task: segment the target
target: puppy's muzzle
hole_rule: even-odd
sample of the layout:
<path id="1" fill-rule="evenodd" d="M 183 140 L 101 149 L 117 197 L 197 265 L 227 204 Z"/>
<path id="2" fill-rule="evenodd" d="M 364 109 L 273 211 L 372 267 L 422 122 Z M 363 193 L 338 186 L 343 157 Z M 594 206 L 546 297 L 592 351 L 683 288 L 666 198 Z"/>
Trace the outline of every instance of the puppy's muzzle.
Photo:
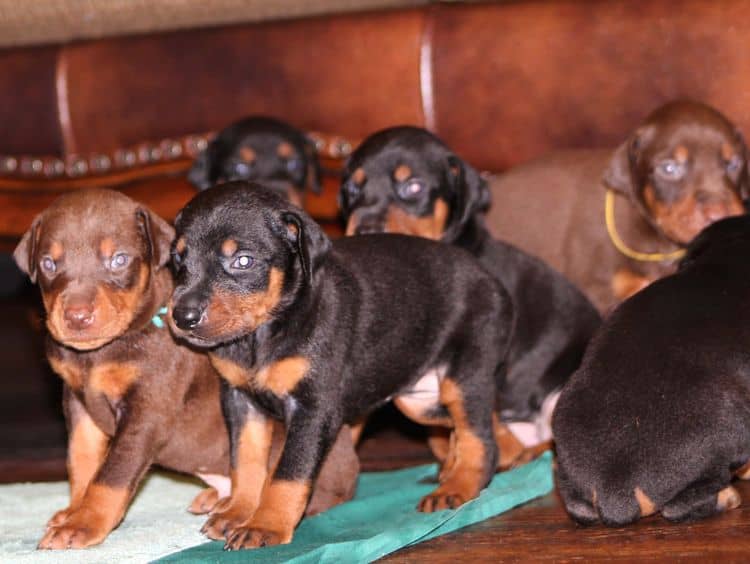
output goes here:
<path id="1" fill-rule="evenodd" d="M 194 329 L 202 320 L 204 312 L 203 308 L 196 302 L 189 301 L 176 306 L 172 311 L 172 316 L 177 327 L 184 331 L 188 331 Z"/>

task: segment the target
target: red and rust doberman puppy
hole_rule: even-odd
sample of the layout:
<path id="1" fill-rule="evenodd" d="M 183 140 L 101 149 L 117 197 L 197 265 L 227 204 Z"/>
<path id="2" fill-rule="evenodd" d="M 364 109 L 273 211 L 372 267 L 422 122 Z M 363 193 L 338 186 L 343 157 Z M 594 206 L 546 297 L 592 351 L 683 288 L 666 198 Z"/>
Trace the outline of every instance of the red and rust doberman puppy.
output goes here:
<path id="1" fill-rule="evenodd" d="M 512 323 L 511 303 L 502 286 L 464 249 L 397 234 L 348 237 L 331 242 L 308 215 L 262 186 L 233 181 L 200 193 L 177 216 L 173 258 L 177 278 L 168 316 L 175 332 L 195 346 L 208 349 L 213 364 L 232 387 L 225 401 L 236 464 L 230 505 L 223 514 L 214 514 L 203 529 L 212 538 L 227 538 L 226 547 L 231 549 L 289 542 L 307 504 L 313 479 L 342 424 L 355 422 L 390 399 L 418 396 L 420 410 L 412 402 L 408 415 L 419 422 L 452 428 L 448 461 L 443 465 L 437 489 L 421 501 L 420 509 L 427 512 L 457 506 L 479 495 L 494 473 L 498 454 L 493 432 L 493 412 L 498 374 L 502 370 Z M 266 467 L 270 417 L 286 422 L 287 436 L 281 459 L 264 486 L 256 479 L 245 479 L 248 472 L 255 476 Z"/>
<path id="2" fill-rule="evenodd" d="M 283 197 L 301 207 L 307 189 L 320 194 L 321 186 L 321 174 L 314 142 L 301 131 L 287 123 L 271 117 L 253 116 L 239 120 L 220 131 L 203 152 L 199 154 L 188 175 L 188 180 L 200 190 L 205 190 L 218 183 L 234 180 L 246 180 L 258 182 L 276 191 Z"/>
<path id="3" fill-rule="evenodd" d="M 744 214 L 743 199 L 749 195 L 746 145 L 739 130 L 715 109 L 694 101 L 675 101 L 658 108 L 615 150 L 575 150 L 554 153 L 517 167 L 490 181 L 494 205 L 488 212 L 487 225 L 495 235 L 539 256 L 577 284 L 602 312 L 607 312 L 616 304 L 656 279 L 673 272 L 686 244 L 705 226 L 723 217 Z"/>
<path id="4" fill-rule="evenodd" d="M 501 454 L 500 467 L 506 468 L 529 460 L 550 446 L 550 420 L 553 407 L 563 385 L 577 367 L 590 337 L 601 321 L 596 309 L 569 281 L 539 260 L 502 241 L 493 240 L 485 228 L 483 218 L 489 199 L 487 185 L 474 168 L 457 156 L 435 135 L 419 127 L 397 126 L 372 134 L 352 154 L 345 168 L 339 200 L 349 234 L 384 232 L 416 235 L 458 246 L 471 252 L 507 290 L 512 300 L 515 319 L 507 362 L 507 373 L 498 384 L 497 411 L 499 422 L 496 432 Z M 438 458 L 443 459 L 446 444 L 433 433 L 429 442 Z M 399 400 L 405 406 L 410 402 L 404 398 Z"/>
<path id="5" fill-rule="evenodd" d="M 64 379 L 63 405 L 69 431 L 68 466 L 71 495 L 69 507 L 54 514 L 38 547 L 47 549 L 78 548 L 100 543 L 120 521 L 142 477 L 152 464 L 198 476 L 213 487 L 199 494 L 190 509 L 196 513 L 206 512 L 230 492 L 230 452 L 228 434 L 222 413 L 219 378 L 206 356 L 176 342 L 161 317 L 174 285 L 167 264 L 174 232 L 171 226 L 148 209 L 120 193 L 108 190 L 78 190 L 60 198 L 36 218 L 13 254 L 20 268 L 39 284 L 46 313 L 48 333 L 47 354 L 52 369 Z M 343 431 L 315 489 L 318 499 L 310 506 L 320 510 L 352 496 L 359 465 L 348 433 Z M 277 434 L 275 450 L 280 452 L 283 438 Z"/>
<path id="6" fill-rule="evenodd" d="M 600 521 L 608 526 L 621 526 L 656 512 L 671 521 L 699 519 L 740 505 L 740 496 L 731 483 L 733 475 L 750 478 L 750 323 L 750 216 L 730 217 L 710 225 L 689 245 L 677 273 L 658 280 L 617 307 L 591 341 L 581 367 L 564 388 L 552 419 L 558 455 L 558 485 L 567 510 L 573 519 L 584 524 Z"/>

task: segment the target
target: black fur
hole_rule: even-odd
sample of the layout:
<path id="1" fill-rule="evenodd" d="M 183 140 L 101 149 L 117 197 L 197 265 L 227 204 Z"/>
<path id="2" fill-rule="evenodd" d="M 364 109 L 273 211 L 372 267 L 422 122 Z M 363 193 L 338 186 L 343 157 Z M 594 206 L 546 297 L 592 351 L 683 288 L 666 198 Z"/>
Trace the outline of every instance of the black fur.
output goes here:
<path id="1" fill-rule="evenodd" d="M 394 396 L 404 393 L 428 371 L 444 365 L 446 377 L 461 389 L 469 429 L 484 444 L 485 459 L 473 462 L 482 466 L 482 488 L 494 472 L 497 452 L 492 427 L 496 381 L 501 382 L 512 313 L 508 297 L 500 285 L 465 251 L 424 240 L 396 235 L 378 235 L 330 241 L 307 214 L 262 187 L 235 181 L 200 194 L 183 209 L 176 223 L 177 239 L 185 239 L 186 250 L 177 258 L 177 286 L 172 300 L 174 329 L 185 339 L 253 372 L 286 358 L 301 357 L 309 361 L 309 371 L 296 386 L 279 395 L 250 381 L 242 389 L 257 407 L 287 423 L 287 441 L 273 479 L 302 481 L 313 480 L 342 423 L 355 422 Z M 230 293 L 246 297 L 267 292 L 272 268 L 283 272 L 283 291 L 266 322 L 241 332 L 204 329 L 211 326 L 210 305 L 217 295 Z M 227 237 L 239 243 L 234 257 L 225 257 L 219 249 Z M 253 256 L 252 267 L 238 272 L 232 269 L 236 256 Z M 240 415 L 245 408 L 228 405 L 238 394 L 225 394 L 225 410 Z M 185 317 L 185 312 L 197 307 L 198 314 Z"/>
<path id="2" fill-rule="evenodd" d="M 595 335 L 580 367 L 562 392 L 553 419 L 559 465 L 559 487 L 569 514 L 580 523 L 599 521 L 617 527 L 634 521 L 642 515 L 633 491 L 639 487 L 653 503 L 655 510 L 670 520 L 698 519 L 717 512 L 717 492 L 729 486 L 733 472 L 750 459 L 750 326 L 745 321 L 750 315 L 750 216 L 727 218 L 708 227 L 691 243 L 677 273 L 652 284 L 619 306 Z"/>
<path id="3" fill-rule="evenodd" d="M 531 421 L 536 417 L 545 398 L 561 387 L 578 365 L 589 338 L 600 322 L 600 317 L 591 303 L 566 279 L 539 260 L 504 242 L 493 240 L 484 226 L 482 214 L 490 204 L 488 186 L 475 169 L 451 152 L 442 141 L 427 131 L 416 127 L 402 126 L 383 130 L 367 138 L 352 155 L 346 167 L 340 197 L 340 206 L 345 220 L 357 222 L 356 232 L 381 232 L 387 229 L 386 218 L 390 208 L 395 207 L 416 218 L 425 217 L 435 213 L 436 200 L 448 203 L 450 213 L 440 239 L 470 251 L 507 289 L 515 306 L 515 329 L 509 350 L 507 383 L 499 388 L 500 418 L 505 421 Z M 398 195 L 405 183 L 419 182 L 423 189 L 412 197 L 404 198 Z M 394 179 L 394 170 L 401 165 L 407 165 L 413 174 L 404 183 Z M 352 175 L 361 168 L 367 179 L 359 186 Z"/>
<path id="4" fill-rule="evenodd" d="M 284 122 L 270 117 L 253 116 L 238 121 L 223 129 L 197 157 L 187 179 L 199 190 L 205 190 L 218 183 L 234 180 L 260 181 L 284 194 L 291 186 L 301 194 L 308 186 L 314 193 L 321 193 L 321 174 L 314 143 L 303 132 Z M 239 155 L 240 147 L 250 147 L 257 157 L 253 163 L 244 162 Z M 281 142 L 289 143 L 294 149 L 294 154 L 285 159 L 278 154 L 277 150 Z"/>

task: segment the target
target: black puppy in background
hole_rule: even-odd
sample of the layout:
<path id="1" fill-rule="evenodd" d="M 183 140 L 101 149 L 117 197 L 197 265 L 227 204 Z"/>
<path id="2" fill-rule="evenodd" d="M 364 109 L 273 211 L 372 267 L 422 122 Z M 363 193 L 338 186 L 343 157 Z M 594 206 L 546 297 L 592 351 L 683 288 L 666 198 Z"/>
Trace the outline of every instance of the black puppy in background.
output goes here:
<path id="1" fill-rule="evenodd" d="M 611 314 L 593 338 L 580 368 L 563 390 L 552 420 L 558 455 L 559 488 L 567 510 L 573 519 L 584 524 L 599 521 L 611 526 L 621 526 L 655 512 L 672 521 L 696 519 L 739 506 L 740 496 L 730 483 L 735 473 L 748 478 L 746 463 L 750 460 L 750 305 L 750 216 L 740 216 L 722 220 L 706 228 L 690 245 L 677 273 L 655 282 L 626 301 Z"/>
<path id="2" fill-rule="evenodd" d="M 340 198 L 341 210 L 347 222 L 347 234 L 383 232 L 411 234 L 454 244 L 471 252 L 509 291 L 514 304 L 515 327 L 509 351 L 507 380 L 499 384 L 497 403 L 502 424 L 496 430 L 501 452 L 500 468 L 527 461 L 549 445 L 551 412 L 560 389 L 579 364 L 586 344 L 600 322 L 599 315 L 591 303 L 566 279 L 539 260 L 506 243 L 493 240 L 484 226 L 483 215 L 490 203 L 487 185 L 475 170 L 452 152 L 440 139 L 422 128 L 403 126 L 383 130 L 367 138 L 352 155 L 345 169 Z M 432 440 L 431 444 L 439 458 L 442 448 L 439 441 Z M 544 218 L 529 218 L 530 222 L 539 222 L 542 229 Z"/>
<path id="3" fill-rule="evenodd" d="M 258 181 L 278 192 L 281 196 L 302 208 L 306 188 L 320 194 L 321 187 L 320 169 L 314 143 L 304 133 L 285 122 L 271 117 L 251 116 L 240 120 L 220 131 L 203 152 L 198 155 L 187 179 L 200 190 L 205 190 L 218 183 L 236 180 Z"/>

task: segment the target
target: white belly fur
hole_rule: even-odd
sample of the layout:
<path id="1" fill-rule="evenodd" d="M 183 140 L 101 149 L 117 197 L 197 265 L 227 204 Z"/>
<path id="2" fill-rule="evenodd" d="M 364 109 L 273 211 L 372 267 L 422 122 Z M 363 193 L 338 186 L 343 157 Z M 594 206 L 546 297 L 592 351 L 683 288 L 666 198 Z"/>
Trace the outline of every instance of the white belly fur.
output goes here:
<path id="1" fill-rule="evenodd" d="M 196 475 L 208 485 L 216 490 L 219 495 L 219 499 L 230 496 L 231 491 L 231 480 L 229 476 L 227 476 L 216 474 L 209 474 L 197 473 Z"/>
<path id="2" fill-rule="evenodd" d="M 445 375 L 446 369 L 445 365 L 431 370 L 426 373 L 412 386 L 395 397 L 393 401 L 397 408 L 408 417 L 418 422 L 422 420 L 424 414 L 440 406 L 440 384 Z"/>
<path id="3" fill-rule="evenodd" d="M 552 439 L 551 423 L 552 413 L 560 395 L 560 390 L 557 390 L 546 397 L 542 405 L 540 412 L 534 420 L 530 422 L 512 422 L 507 424 L 508 428 L 519 441 L 527 448 L 533 447 Z"/>

